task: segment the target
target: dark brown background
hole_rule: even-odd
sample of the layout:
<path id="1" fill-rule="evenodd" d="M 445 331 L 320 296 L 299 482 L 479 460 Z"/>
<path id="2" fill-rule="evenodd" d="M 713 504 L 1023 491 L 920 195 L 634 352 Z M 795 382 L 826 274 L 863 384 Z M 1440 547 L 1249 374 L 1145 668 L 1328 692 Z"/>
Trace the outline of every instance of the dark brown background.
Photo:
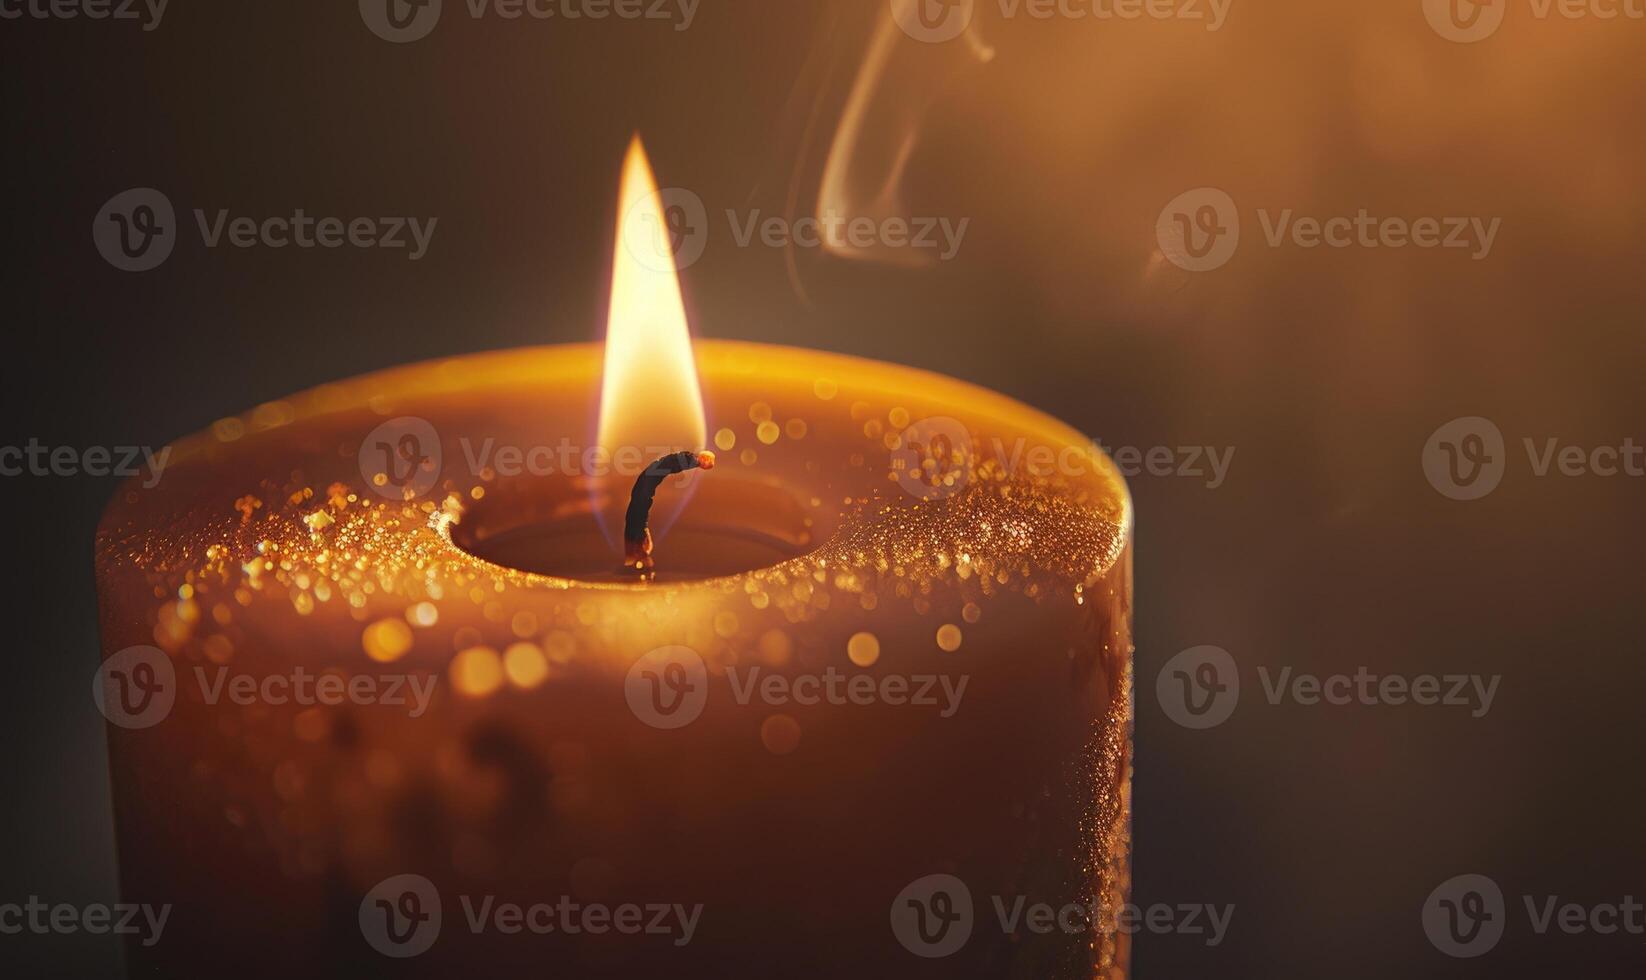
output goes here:
<path id="1" fill-rule="evenodd" d="M 1646 893 L 1639 823 L 1642 496 L 1638 478 L 1534 478 L 1518 446 L 1524 437 L 1594 445 L 1643 440 L 1642 243 L 1646 21 L 1535 21 L 1521 3 L 1497 38 L 1467 47 L 1437 37 L 1414 0 L 1352 5 L 1236 0 L 1227 27 L 1129 22 L 983 22 L 997 56 L 934 89 L 904 190 L 914 212 L 973 219 L 957 259 L 922 271 L 797 255 L 802 300 L 781 251 L 733 247 L 722 221 L 685 287 L 699 334 L 799 344 L 917 365 L 985 384 L 1056 414 L 1111 445 L 1237 447 L 1228 483 L 1142 476 L 1132 481 L 1138 508 L 1136 900 L 1236 904 L 1230 938 L 1216 949 L 1189 935 L 1139 938 L 1136 976 L 1634 975 L 1645 957 L 1639 936 L 1532 936 L 1517 896 L 1554 894 L 1591 904 Z M 173 2 L 157 31 L 111 22 L 0 21 L 7 154 L 5 444 L 158 445 L 230 413 L 326 380 L 433 356 L 599 336 L 619 159 L 631 131 L 642 131 L 663 184 L 693 188 L 709 206 L 782 212 L 794 187 L 810 200 L 829 135 L 881 4 L 705 0 L 688 32 L 660 24 L 470 20 L 457 0 L 429 39 L 394 47 L 366 31 L 353 3 Z M 87 694 L 97 655 L 90 539 L 110 481 L 7 478 L 8 617 L 2 901 L 110 901 L 113 869 L 102 724 Z M 143 184 L 164 190 L 181 211 L 440 216 L 430 256 L 417 263 L 383 252 L 204 249 L 190 230 L 164 267 L 138 276 L 112 270 L 91 247 L 92 216 L 116 192 Z M 1267 248 L 1255 209 L 1350 215 L 1363 206 L 1376 215 L 1502 217 L 1496 248 L 1484 262 L 1447 252 Z M 1255 680 L 1258 665 L 1316 672 L 1502 673 L 1495 707 L 1480 721 L 1460 709 L 1268 706 Z M 1502 946 L 1475 962 L 1445 959 L 1424 940 L 1418 911 L 1435 884 L 1469 870 L 1494 876 L 1510 897 L 1512 922 Z M 1247 238 L 1229 266 L 1197 276 L 1155 259 L 1155 216 L 1177 193 L 1209 184 L 1241 203 Z M 1206 733 L 1176 727 L 1154 700 L 1154 676 L 1167 657 L 1197 643 L 1225 646 L 1243 666 L 1247 692 L 1233 720 Z M 1463 414 L 1492 417 L 1515 458 L 1499 491 L 1474 504 L 1446 500 L 1425 482 L 1419 453 L 1433 429 Z M 115 970 L 112 943 L 0 936 L 0 954 L 64 977 Z"/>

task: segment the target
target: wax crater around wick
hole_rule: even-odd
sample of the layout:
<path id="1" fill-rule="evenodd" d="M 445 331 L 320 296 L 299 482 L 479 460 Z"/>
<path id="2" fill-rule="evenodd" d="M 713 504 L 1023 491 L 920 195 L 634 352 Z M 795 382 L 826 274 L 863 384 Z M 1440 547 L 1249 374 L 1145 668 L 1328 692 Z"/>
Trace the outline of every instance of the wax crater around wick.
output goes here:
<path id="1" fill-rule="evenodd" d="M 655 580 L 668 583 L 732 575 L 770 567 L 807 553 L 834 530 L 834 520 L 807 508 L 785 487 L 739 475 L 716 473 L 710 479 L 694 473 L 671 478 L 660 494 L 691 493 L 691 504 L 677 523 L 657 531 L 659 558 Z M 467 504 L 460 520 L 450 526 L 451 543 L 474 557 L 509 569 L 581 581 L 602 583 L 634 580 L 619 573 L 620 557 L 593 517 L 601 501 L 565 496 L 565 491 L 546 479 L 496 482 L 482 500 Z"/>

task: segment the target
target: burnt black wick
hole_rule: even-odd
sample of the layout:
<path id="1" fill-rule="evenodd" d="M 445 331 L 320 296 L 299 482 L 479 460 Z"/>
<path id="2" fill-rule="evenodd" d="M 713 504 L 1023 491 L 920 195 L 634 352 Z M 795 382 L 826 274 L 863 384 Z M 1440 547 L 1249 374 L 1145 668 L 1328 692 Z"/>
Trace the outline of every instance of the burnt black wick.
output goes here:
<path id="1" fill-rule="evenodd" d="M 655 566 L 652 556 L 653 542 L 648 525 L 650 512 L 657 490 L 669 476 L 698 468 L 712 469 L 715 464 L 715 454 L 709 451 L 696 452 L 683 451 L 665 455 L 647 466 L 635 482 L 626 512 L 624 530 L 624 571 L 645 575 L 652 572 Z"/>

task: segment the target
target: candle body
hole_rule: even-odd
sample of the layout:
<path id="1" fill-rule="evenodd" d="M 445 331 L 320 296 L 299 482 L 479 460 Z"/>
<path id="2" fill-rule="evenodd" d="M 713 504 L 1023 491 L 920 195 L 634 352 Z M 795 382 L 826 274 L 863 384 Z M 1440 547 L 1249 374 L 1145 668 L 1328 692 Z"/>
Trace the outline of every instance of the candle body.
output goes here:
<path id="1" fill-rule="evenodd" d="M 699 481 L 676 534 L 659 535 L 658 565 L 668 567 L 671 542 L 713 541 L 713 526 L 760 533 L 774 564 L 690 581 L 592 583 L 513 570 L 470 555 L 517 514 L 576 515 L 605 507 L 625 477 L 581 451 L 599 378 L 596 347 L 498 353 L 387 372 L 294 396 L 183 442 L 156 488 L 127 487 L 105 516 L 98 555 L 117 822 L 125 900 L 175 905 L 163 942 L 129 951 L 135 964 L 173 975 L 369 974 L 393 957 L 405 975 L 557 969 L 584 976 L 841 975 L 1082 977 L 1125 973 L 1127 945 L 1111 919 L 1126 892 L 1130 747 L 1130 503 L 1114 467 L 1073 431 L 999 396 L 921 372 L 810 352 L 708 342 L 697 355 L 721 465 Z M 172 695 L 143 707 L 133 664 L 158 656 Z M 1037 905 L 1081 909 L 1045 932 L 1008 913 Z"/>

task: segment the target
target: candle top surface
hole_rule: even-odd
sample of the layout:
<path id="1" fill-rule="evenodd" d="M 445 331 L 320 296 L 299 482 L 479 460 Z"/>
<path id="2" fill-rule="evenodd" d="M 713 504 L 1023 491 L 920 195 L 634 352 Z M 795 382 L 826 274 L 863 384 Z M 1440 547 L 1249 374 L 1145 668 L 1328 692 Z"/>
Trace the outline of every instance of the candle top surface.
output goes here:
<path id="1" fill-rule="evenodd" d="M 333 601 L 361 616 L 382 604 L 470 600 L 483 605 L 501 595 L 648 592 L 657 597 L 692 592 L 815 609 L 825 593 L 865 596 L 880 581 L 900 579 L 916 594 L 947 583 L 988 582 L 989 588 L 1076 597 L 1109 571 L 1128 545 L 1133 511 L 1123 480 L 1106 456 L 1076 430 L 1000 394 L 929 372 L 841 355 L 755 344 L 703 340 L 696 346 L 712 445 L 721 462 L 689 506 L 767 534 L 784 548 L 768 566 L 685 581 L 590 581 L 499 565 L 463 548 L 463 530 L 519 506 L 569 519 L 597 510 L 634 481 L 621 471 L 621 447 L 592 447 L 592 397 L 600 379 L 601 346 L 590 344 L 487 353 L 396 368 L 313 389 L 225 420 L 174 445 L 170 466 L 155 486 L 129 482 L 110 505 L 99 533 L 99 572 L 140 574 L 158 595 L 204 586 L 238 596 L 275 589 L 303 613 Z M 667 562 L 668 534 L 662 533 L 658 550 Z"/>

